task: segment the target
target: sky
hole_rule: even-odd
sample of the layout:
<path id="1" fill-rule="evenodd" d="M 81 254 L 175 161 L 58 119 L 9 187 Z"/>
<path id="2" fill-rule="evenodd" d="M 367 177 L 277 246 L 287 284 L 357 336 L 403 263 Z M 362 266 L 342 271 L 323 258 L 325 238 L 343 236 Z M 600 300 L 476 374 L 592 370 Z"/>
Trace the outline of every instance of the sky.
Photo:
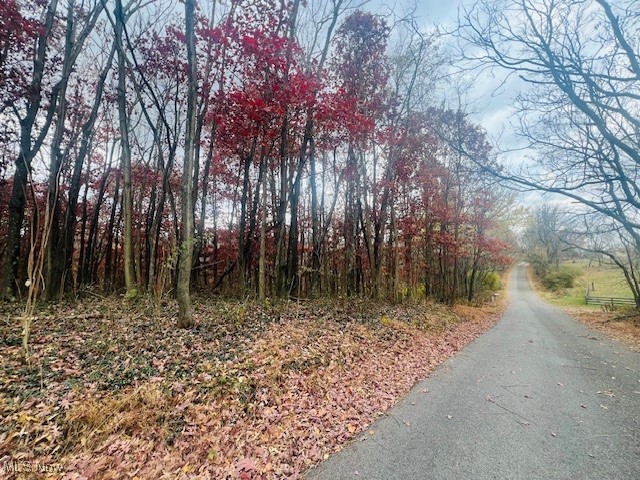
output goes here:
<path id="1" fill-rule="evenodd" d="M 465 92 L 469 103 L 468 108 L 472 120 L 482 124 L 490 138 L 496 143 L 500 143 L 502 148 L 516 148 L 519 143 L 510 124 L 513 100 L 518 91 L 524 85 L 518 80 L 511 80 L 502 86 L 501 71 L 495 71 L 493 78 L 488 72 L 480 75 L 474 72 L 472 76 L 471 89 Z M 412 4 L 416 4 L 416 13 L 419 22 L 429 29 L 436 25 L 449 29 L 455 26 L 460 8 L 464 5 L 472 4 L 474 0 L 371 0 L 369 6 L 374 12 L 377 8 L 381 13 L 389 10 L 400 11 Z M 457 106 L 457 92 L 454 98 L 445 99 L 452 107 Z M 512 154 L 512 161 L 516 161 L 522 155 L 518 154 Z"/>
<path id="2" fill-rule="evenodd" d="M 490 137 L 503 143 L 505 147 L 516 147 L 518 143 L 513 130 L 510 126 L 509 120 L 512 110 L 513 99 L 523 85 L 518 79 L 510 79 L 503 85 L 503 79 L 500 75 L 501 71 L 495 71 L 496 76 L 491 76 L 488 72 L 480 75 L 474 75 L 473 90 L 469 91 L 471 117 L 483 125 Z M 459 9 L 465 4 L 469 5 L 469 0 L 423 0 L 418 2 L 417 13 L 422 21 L 427 24 L 438 24 L 447 27 L 453 27 L 457 20 Z"/>
<path id="3" fill-rule="evenodd" d="M 511 77 L 505 81 L 503 73 L 497 68 L 492 75 L 488 72 L 478 73 L 473 72 L 471 88 L 468 92 L 468 109 L 471 119 L 484 127 L 491 141 L 501 150 L 512 150 L 501 154 L 501 162 L 518 165 L 524 162 L 523 156 L 532 155 L 532 151 L 522 150 L 523 142 L 517 138 L 516 131 L 514 126 L 515 120 L 512 116 L 514 100 L 520 90 L 527 87 L 526 83 L 516 77 Z M 439 25 L 448 28 L 453 28 L 456 24 L 459 12 L 462 6 L 473 4 L 473 0 L 397 0 L 397 4 L 384 0 L 380 0 L 381 4 L 391 8 L 396 4 L 400 7 L 414 3 L 417 5 L 416 13 L 418 20 L 428 28 L 434 25 Z M 530 192 L 519 196 L 520 203 L 530 206 L 541 200 L 541 192 Z"/>
<path id="4" fill-rule="evenodd" d="M 455 20 L 458 8 L 462 2 L 459 0 L 423 0 L 418 2 L 417 12 L 422 18 L 434 23 L 442 23 Z"/>
<path id="5" fill-rule="evenodd" d="M 471 120 L 481 125 L 485 130 L 490 141 L 499 153 L 499 162 L 516 167 L 526 162 L 526 156 L 532 156 L 533 152 L 524 148 L 524 142 L 517 137 L 515 125 L 518 120 L 513 117 L 514 109 L 514 100 L 519 92 L 529 86 L 517 77 L 513 76 L 505 80 L 506 73 L 497 68 L 492 72 L 471 72 L 467 74 L 468 79 L 462 83 L 470 88 L 464 91 L 463 107 L 469 114 Z M 364 8 L 372 12 L 385 15 L 392 11 L 400 14 L 409 10 L 415 4 L 417 20 L 427 30 L 432 30 L 436 25 L 450 32 L 456 26 L 459 12 L 463 6 L 471 6 L 476 0 L 362 0 L 367 4 Z M 458 94 L 454 88 L 444 87 L 443 91 L 445 104 L 456 109 L 459 105 Z M 519 195 L 519 202 L 527 206 L 535 205 L 541 201 L 541 192 L 530 192 Z M 549 200 L 548 194 L 542 200 Z M 453 43 L 455 39 L 451 38 L 449 42 Z"/>

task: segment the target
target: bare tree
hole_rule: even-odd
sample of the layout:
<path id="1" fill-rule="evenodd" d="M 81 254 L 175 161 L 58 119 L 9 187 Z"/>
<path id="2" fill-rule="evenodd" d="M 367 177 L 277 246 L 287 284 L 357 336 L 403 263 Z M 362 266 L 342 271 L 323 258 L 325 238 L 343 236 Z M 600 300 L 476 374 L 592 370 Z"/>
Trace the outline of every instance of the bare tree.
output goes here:
<path id="1" fill-rule="evenodd" d="M 640 3 L 633 0 L 608 1 L 604 0 L 481 0 L 462 13 L 458 31 L 464 58 L 479 68 L 501 68 L 527 82 L 531 88 L 518 96 L 516 104 L 520 135 L 536 151 L 533 167 L 492 172 L 516 188 L 533 189 L 560 194 L 613 221 L 624 234 L 631 250 L 640 252 L 640 62 Z"/>
<path id="2" fill-rule="evenodd" d="M 51 239 L 47 242 L 46 263 L 46 295 L 51 300 L 64 289 L 65 266 L 71 250 L 63 251 L 63 246 L 67 244 L 72 245 L 72 240 L 61 236 L 60 218 L 62 214 L 60 202 L 60 178 L 65 164 L 70 158 L 69 152 L 74 142 L 70 141 L 67 147 L 63 148 L 65 133 L 69 128 L 67 116 L 68 104 L 67 92 L 72 72 L 89 36 L 93 30 L 99 18 L 103 8 L 103 4 L 97 0 L 88 5 L 76 5 L 75 0 L 69 0 L 67 4 L 66 17 L 66 25 L 62 64 L 61 79 L 57 85 L 58 91 L 58 99 L 56 111 L 56 123 L 51 143 L 48 202 L 51 220 Z M 98 85 L 96 90 L 100 94 L 94 104 L 95 111 L 100 106 L 102 85 Z M 86 14 L 86 20 L 78 27 L 78 18 L 81 14 Z M 79 179 L 79 172 L 82 168 L 82 159 L 79 164 L 79 168 L 75 179 Z M 77 196 L 77 187 L 74 192 Z M 90 123 L 89 129 L 93 128 Z"/>
<path id="3" fill-rule="evenodd" d="M 195 0 L 185 0 L 185 31 L 186 35 L 188 67 L 187 78 L 188 86 L 187 109 L 187 126 L 185 142 L 185 148 L 184 169 L 182 179 L 182 244 L 180 250 L 180 258 L 176 294 L 179 306 L 178 327 L 187 328 L 194 326 L 193 308 L 190 296 L 190 283 L 194 244 L 193 178 L 193 173 L 196 150 L 196 144 L 200 141 L 196 137 L 198 116 L 197 103 L 197 81 L 194 20 L 195 12 Z"/>
<path id="4" fill-rule="evenodd" d="M 132 236 L 132 203 L 131 154 L 129 116 L 126 101 L 126 52 L 124 40 L 127 16 L 121 0 L 116 0 L 114 13 L 115 21 L 115 41 L 117 52 L 118 89 L 118 101 L 119 123 L 121 135 L 120 143 L 121 149 L 121 166 L 123 174 L 123 201 L 124 223 L 123 241 L 124 245 L 124 271 L 126 291 L 126 298 L 133 299 L 138 295 L 135 275 Z"/>
<path id="5" fill-rule="evenodd" d="M 567 228 L 564 242 L 572 248 L 595 256 L 607 258 L 622 271 L 634 297 L 637 307 L 640 308 L 640 253 L 634 246 L 634 241 L 620 224 L 609 217 L 596 212 L 585 213 L 572 215 L 565 224 Z"/>
<path id="6" fill-rule="evenodd" d="M 556 205 L 545 203 L 535 209 L 523 237 L 527 260 L 532 264 L 537 275 L 544 277 L 551 268 L 558 268 L 562 257 L 562 253 L 567 247 L 569 241 L 566 230 L 567 217 L 560 207 Z"/>
<path id="7" fill-rule="evenodd" d="M 41 149 L 49 131 L 57 104 L 59 87 L 55 86 L 47 93 L 45 77 L 46 70 L 51 60 L 49 53 L 52 34 L 55 24 L 58 1 L 52 0 L 46 7 L 44 20 L 35 41 L 35 45 L 27 92 L 23 102 L 13 102 L 13 112 L 20 124 L 19 151 L 15 161 L 15 170 L 9 208 L 8 226 L 4 270 L 0 280 L 0 286 L 3 295 L 9 294 L 15 290 L 17 286 L 20 255 L 20 241 L 25 212 L 25 204 L 29 187 L 28 180 L 32 161 Z M 43 108 L 44 96 L 49 93 L 48 108 Z M 42 110 L 46 110 L 46 114 L 42 116 Z"/>

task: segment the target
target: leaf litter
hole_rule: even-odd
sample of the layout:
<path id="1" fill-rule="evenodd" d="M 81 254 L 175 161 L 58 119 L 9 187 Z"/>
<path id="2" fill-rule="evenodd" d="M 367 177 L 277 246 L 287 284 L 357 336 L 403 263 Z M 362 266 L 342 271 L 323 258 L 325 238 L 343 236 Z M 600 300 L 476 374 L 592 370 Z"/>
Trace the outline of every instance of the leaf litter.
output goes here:
<path id="1" fill-rule="evenodd" d="M 202 301 L 198 303 L 196 329 L 175 329 L 175 303 L 169 302 L 130 305 L 107 299 L 88 308 L 82 304 L 53 307 L 35 322 L 32 335 L 33 355 L 31 369 L 21 362 L 18 322 L 7 321 L 0 325 L 2 364 L 0 368 L 0 463 L 19 462 L 63 465 L 62 473 L 49 473 L 47 478 L 70 479 L 152 478 L 247 479 L 301 478 L 304 472 L 341 448 L 349 440 L 376 433 L 367 427 L 439 364 L 495 324 L 502 306 L 448 308 L 434 304 L 391 305 L 363 300 L 289 302 L 266 308 L 250 302 Z"/>

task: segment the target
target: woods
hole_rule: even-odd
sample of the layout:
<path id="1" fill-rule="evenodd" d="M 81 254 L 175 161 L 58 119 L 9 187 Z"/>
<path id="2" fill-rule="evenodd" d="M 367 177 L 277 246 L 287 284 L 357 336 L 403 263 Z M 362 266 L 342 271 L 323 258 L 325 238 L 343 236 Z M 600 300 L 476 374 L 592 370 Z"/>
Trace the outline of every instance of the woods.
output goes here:
<path id="1" fill-rule="evenodd" d="M 243 298 L 354 296 L 395 299 L 428 297 L 448 303 L 480 295 L 486 274 L 506 263 L 505 248 L 495 229 L 509 201 L 482 167 L 495 163 L 484 131 L 459 110 L 431 104 L 429 88 L 437 82 L 441 56 L 438 36 L 421 31 L 410 14 L 400 18 L 371 14 L 352 1 L 314 2 L 233 1 L 228 3 L 186 1 L 183 11 L 161 2 L 87 0 L 36 2 L 11 0 L 2 4 L 0 90 L 4 128 L 0 144 L 0 250 L 3 264 L 2 295 L 23 298 L 29 290 L 52 301 L 87 288 L 122 293 L 131 300 L 140 295 L 175 295 L 180 304 L 179 326 L 192 326 L 190 291 Z"/>
<path id="2" fill-rule="evenodd" d="M 568 418 L 563 406 L 539 407 L 540 421 L 521 409 L 540 398 L 559 399 L 558 362 L 549 345 L 563 345 L 584 360 L 570 342 L 600 339 L 555 326 L 567 322 L 533 299 L 523 264 L 518 265 L 509 295 L 503 294 L 517 260 L 526 260 L 557 302 L 583 302 L 582 283 L 606 297 L 626 280 L 625 305 L 640 304 L 640 232 L 638 170 L 640 11 L 635 0 L 481 0 L 458 3 L 345 0 L 0 0 L 0 441 L 0 473 L 19 479 L 26 468 L 47 468 L 51 478 L 301 478 L 347 443 L 377 443 L 375 420 L 386 414 L 405 432 L 424 437 L 449 433 L 452 460 L 468 456 L 468 444 L 458 442 L 471 420 L 485 423 L 487 407 L 538 445 L 578 437 L 547 422 L 549 412 Z M 512 316 L 490 335 L 484 361 L 467 354 L 473 367 L 463 378 L 483 393 L 473 396 L 477 411 L 440 369 L 461 404 L 435 402 L 443 427 L 434 435 L 432 419 L 418 423 L 386 412 L 443 361 L 495 326 L 510 304 Z M 505 406 L 500 378 L 531 373 L 513 407 Z M 618 333 L 637 332 L 637 309 L 631 309 Z M 612 325 L 614 312 L 601 321 L 600 311 L 585 305 L 589 317 Z M 439 26 L 426 24 L 439 13 L 450 17 Z M 507 117 L 514 132 L 496 138 Z M 570 254 L 581 270 L 562 263 Z M 604 380 L 623 376 L 607 369 Z M 583 414 L 585 403 L 569 406 Z"/>

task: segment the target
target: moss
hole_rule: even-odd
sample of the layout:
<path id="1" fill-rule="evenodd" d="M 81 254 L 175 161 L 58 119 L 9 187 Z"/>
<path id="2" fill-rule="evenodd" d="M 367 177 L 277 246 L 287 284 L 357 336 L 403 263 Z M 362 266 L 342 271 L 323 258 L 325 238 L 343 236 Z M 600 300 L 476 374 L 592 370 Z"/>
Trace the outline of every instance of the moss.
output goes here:
<path id="1" fill-rule="evenodd" d="M 137 288 L 128 289 L 124 296 L 125 301 L 130 302 L 134 302 L 138 299 L 139 295 L 138 289 Z"/>

